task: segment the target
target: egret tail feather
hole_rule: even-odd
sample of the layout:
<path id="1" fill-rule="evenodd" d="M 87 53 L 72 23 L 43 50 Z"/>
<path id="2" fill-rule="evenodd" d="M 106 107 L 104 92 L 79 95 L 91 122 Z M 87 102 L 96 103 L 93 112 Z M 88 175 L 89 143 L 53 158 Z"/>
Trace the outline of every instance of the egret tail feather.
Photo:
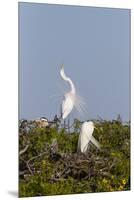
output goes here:
<path id="1" fill-rule="evenodd" d="M 74 105 L 76 109 L 80 114 L 85 113 L 87 113 L 86 104 L 84 100 L 81 96 L 77 95 L 75 95 L 75 104 Z"/>
<path id="2" fill-rule="evenodd" d="M 92 136 L 91 138 L 91 142 L 99 149 L 100 149 L 100 145 L 98 141 Z"/>

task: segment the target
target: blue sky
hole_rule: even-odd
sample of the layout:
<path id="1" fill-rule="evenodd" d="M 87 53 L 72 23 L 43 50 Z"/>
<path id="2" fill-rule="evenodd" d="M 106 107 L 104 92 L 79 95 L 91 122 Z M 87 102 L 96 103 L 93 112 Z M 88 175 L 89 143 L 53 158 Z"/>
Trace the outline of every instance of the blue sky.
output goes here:
<path id="1" fill-rule="evenodd" d="M 20 111 L 20 118 L 34 119 L 43 116 L 47 117 L 49 119 L 53 119 L 54 115 L 59 112 L 60 96 L 64 94 L 63 90 L 68 92 L 68 88 L 61 78 L 59 73 L 61 64 L 63 63 L 67 75 L 71 77 L 76 86 L 78 93 L 85 99 L 87 110 L 87 112 L 80 116 L 76 111 L 71 114 L 71 118 L 79 118 L 82 120 L 96 118 L 99 116 L 104 119 L 115 119 L 119 113 L 124 121 L 130 120 L 130 34 L 130 11 L 126 9 L 114 9 L 104 8 L 69 6 L 43 4 L 25 3 L 19 3 L 19 87 L 20 93 L 19 97 Z"/>

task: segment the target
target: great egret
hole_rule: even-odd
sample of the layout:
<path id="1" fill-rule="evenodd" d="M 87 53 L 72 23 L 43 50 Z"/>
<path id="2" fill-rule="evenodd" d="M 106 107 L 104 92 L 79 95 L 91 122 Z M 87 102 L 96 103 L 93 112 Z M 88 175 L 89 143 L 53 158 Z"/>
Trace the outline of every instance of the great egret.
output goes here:
<path id="1" fill-rule="evenodd" d="M 70 114 L 74 107 L 75 106 L 77 110 L 81 112 L 83 109 L 84 111 L 84 104 L 85 104 L 82 98 L 76 94 L 76 89 L 74 84 L 70 78 L 65 75 L 63 64 L 61 67 L 60 74 L 63 80 L 67 82 L 70 86 L 70 91 L 64 94 L 64 97 L 61 107 L 62 110 L 60 111 L 62 112 L 61 115 L 62 119 L 68 118 L 66 117 Z"/>
<path id="2" fill-rule="evenodd" d="M 85 153 L 87 151 L 90 140 L 98 149 L 100 149 L 100 145 L 99 143 L 92 135 L 94 131 L 94 129 L 95 127 L 93 122 L 91 121 L 86 121 L 82 124 L 80 133 L 78 141 L 78 151 L 83 152 L 81 153 Z"/>

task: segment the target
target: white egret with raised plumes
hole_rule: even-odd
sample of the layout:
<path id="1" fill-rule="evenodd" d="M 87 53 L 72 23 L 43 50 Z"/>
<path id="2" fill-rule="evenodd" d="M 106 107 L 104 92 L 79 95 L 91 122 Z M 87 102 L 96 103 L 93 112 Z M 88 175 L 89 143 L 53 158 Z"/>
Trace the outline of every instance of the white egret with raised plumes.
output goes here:
<path id="1" fill-rule="evenodd" d="M 78 151 L 79 151 L 83 153 L 85 153 L 87 151 L 89 144 L 90 140 L 98 149 L 100 149 L 100 145 L 98 141 L 96 140 L 92 134 L 93 134 L 94 130 L 97 127 L 95 127 L 93 122 L 91 121 L 86 121 L 82 124 L 80 133 L 78 141 Z"/>

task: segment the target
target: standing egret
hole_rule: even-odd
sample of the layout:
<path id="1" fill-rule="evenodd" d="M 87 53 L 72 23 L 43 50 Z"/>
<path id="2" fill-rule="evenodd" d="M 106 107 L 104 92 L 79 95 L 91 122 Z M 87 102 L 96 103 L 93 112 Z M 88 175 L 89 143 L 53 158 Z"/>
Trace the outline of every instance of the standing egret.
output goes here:
<path id="1" fill-rule="evenodd" d="M 91 121 L 86 121 L 82 124 L 81 129 L 81 130 L 78 141 L 78 151 L 83 152 L 81 153 L 85 153 L 87 151 L 90 140 L 98 149 L 100 149 L 100 145 L 99 143 L 92 135 L 94 131 L 94 129 L 95 127 L 93 122 Z"/>
<path id="2" fill-rule="evenodd" d="M 76 89 L 74 84 L 70 78 L 65 75 L 63 64 L 61 67 L 60 74 L 63 80 L 67 82 L 70 86 L 70 91 L 68 91 L 68 92 L 64 94 L 64 98 L 61 106 L 61 115 L 62 119 L 68 118 L 66 117 L 70 114 L 74 107 L 75 106 L 77 110 L 81 112 L 81 111 L 83 108 L 84 102 L 81 97 L 76 94 Z"/>

